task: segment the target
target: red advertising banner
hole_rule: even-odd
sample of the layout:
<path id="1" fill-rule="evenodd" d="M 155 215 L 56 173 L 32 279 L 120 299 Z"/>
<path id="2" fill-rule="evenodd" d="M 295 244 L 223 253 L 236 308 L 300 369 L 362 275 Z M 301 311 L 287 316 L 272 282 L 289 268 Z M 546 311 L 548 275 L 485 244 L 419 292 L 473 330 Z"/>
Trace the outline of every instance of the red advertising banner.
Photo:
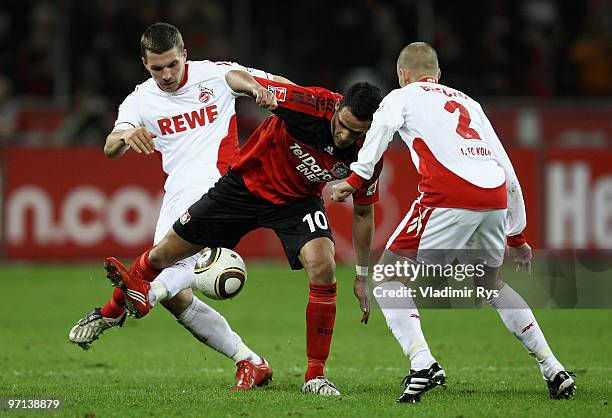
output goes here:
<path id="1" fill-rule="evenodd" d="M 544 187 L 546 191 L 545 220 L 545 243 L 548 248 L 612 249 L 612 150 L 575 150 L 567 149 L 548 152 L 546 159 L 547 162 L 544 175 Z"/>
<path id="2" fill-rule="evenodd" d="M 162 196 L 163 174 L 159 159 L 130 153 L 121 158 L 107 159 L 101 149 L 80 149 L 59 148 L 55 149 L 5 149 L 2 154 L 4 179 L 3 194 L 2 238 L 5 257 L 9 259 L 46 260 L 96 259 L 105 255 L 130 256 L 144 250 L 151 242 Z"/>
<path id="3" fill-rule="evenodd" d="M 2 199 L 2 251 L 5 258 L 11 260 L 92 260 L 111 255 L 128 258 L 138 254 L 150 246 L 162 196 L 163 173 L 158 159 L 130 153 L 119 159 L 107 159 L 100 150 L 82 149 L 9 149 L 2 153 L 4 180 Z M 526 234 L 529 242 L 536 248 L 612 248 L 612 163 L 612 152 L 600 150 L 564 150 L 541 154 L 534 150 L 516 150 L 509 153 L 523 188 L 528 218 Z M 418 177 L 405 146 L 400 146 L 385 153 L 385 166 L 379 185 L 381 199 L 376 205 L 376 230 L 373 247 L 381 250 L 417 196 Z M 335 236 L 338 259 L 347 260 L 353 257 L 351 234 L 352 203 L 327 202 L 327 212 Z M 243 239 L 237 250 L 247 258 L 284 258 L 281 246 L 272 231 L 256 231 Z M 325 197 L 330 194 L 327 187 Z"/>

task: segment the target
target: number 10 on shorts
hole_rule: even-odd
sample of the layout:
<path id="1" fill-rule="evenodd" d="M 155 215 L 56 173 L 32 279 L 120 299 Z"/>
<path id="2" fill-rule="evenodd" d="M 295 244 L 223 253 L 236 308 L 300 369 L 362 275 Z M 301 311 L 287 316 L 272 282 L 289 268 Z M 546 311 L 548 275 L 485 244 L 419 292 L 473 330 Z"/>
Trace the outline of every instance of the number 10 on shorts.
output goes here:
<path id="1" fill-rule="evenodd" d="M 328 223 L 327 219 L 325 215 L 322 211 L 315 211 L 314 215 L 310 213 L 304 216 L 302 221 L 307 223 L 310 229 L 310 232 L 315 232 L 317 228 L 323 230 L 328 230 Z"/>

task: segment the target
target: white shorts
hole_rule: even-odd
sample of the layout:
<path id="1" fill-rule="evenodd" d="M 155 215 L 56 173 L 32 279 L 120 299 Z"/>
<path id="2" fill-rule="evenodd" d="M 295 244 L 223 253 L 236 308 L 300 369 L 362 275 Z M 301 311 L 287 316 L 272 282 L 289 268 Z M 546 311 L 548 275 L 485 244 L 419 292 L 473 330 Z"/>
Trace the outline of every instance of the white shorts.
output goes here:
<path id="1" fill-rule="evenodd" d="M 168 192 L 164 195 L 155 231 L 154 240 L 154 246 L 159 243 L 172 227 L 175 221 L 179 219 L 191 205 L 197 201 L 213 186 L 217 179 L 211 179 L 211 185 L 188 189 L 184 189 L 174 192 Z"/>
<path id="2" fill-rule="evenodd" d="M 503 260 L 506 243 L 505 226 L 506 209 L 478 211 L 473 210 L 450 208 L 435 208 L 424 206 L 415 201 L 412 206 L 387 243 L 386 248 L 399 255 L 419 261 L 448 263 L 456 259 L 462 262 L 472 261 L 476 258 L 485 262 L 490 267 L 499 267 L 503 264 Z"/>

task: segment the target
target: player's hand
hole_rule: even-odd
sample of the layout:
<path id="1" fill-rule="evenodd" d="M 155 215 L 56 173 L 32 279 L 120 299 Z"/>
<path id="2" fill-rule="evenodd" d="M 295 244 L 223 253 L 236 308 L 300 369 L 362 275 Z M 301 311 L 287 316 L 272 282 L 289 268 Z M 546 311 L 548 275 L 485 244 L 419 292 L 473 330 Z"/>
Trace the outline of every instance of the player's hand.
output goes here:
<path id="1" fill-rule="evenodd" d="M 531 268 L 532 262 L 533 257 L 532 250 L 528 243 L 524 243 L 519 246 L 515 247 L 508 247 L 508 252 L 516 271 L 519 271 L 523 266 L 527 272 L 530 278 L 532 274 Z"/>
<path id="2" fill-rule="evenodd" d="M 343 181 L 332 186 L 332 193 L 331 200 L 338 202 L 344 202 L 347 197 L 354 193 L 357 190 L 347 182 Z"/>
<path id="3" fill-rule="evenodd" d="M 144 127 L 139 127 L 126 131 L 124 138 L 124 143 L 138 153 L 151 154 L 155 151 L 155 147 L 153 139 L 156 138 L 156 134 L 155 134 L 148 130 Z"/>
<path id="4" fill-rule="evenodd" d="M 252 92 L 253 96 L 255 99 L 255 103 L 260 107 L 264 108 L 268 110 L 275 110 L 278 106 L 276 99 L 275 93 L 267 89 L 260 85 L 257 85 Z"/>
<path id="5" fill-rule="evenodd" d="M 370 297 L 368 278 L 367 276 L 361 276 L 357 275 L 355 278 L 354 291 L 355 296 L 359 301 L 360 308 L 362 312 L 361 323 L 367 324 L 371 312 Z"/>

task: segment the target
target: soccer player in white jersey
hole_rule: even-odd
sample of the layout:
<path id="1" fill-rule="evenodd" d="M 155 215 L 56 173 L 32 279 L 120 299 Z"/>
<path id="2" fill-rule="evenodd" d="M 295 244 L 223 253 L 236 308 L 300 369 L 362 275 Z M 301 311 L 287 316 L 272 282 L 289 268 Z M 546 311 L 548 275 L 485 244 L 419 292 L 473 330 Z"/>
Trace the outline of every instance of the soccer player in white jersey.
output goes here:
<path id="1" fill-rule="evenodd" d="M 188 61 L 181 34 L 176 27 L 165 23 L 156 23 L 147 28 L 141 38 L 142 62 L 151 75 L 150 79 L 139 85 L 120 105 L 114 128 L 105 141 L 104 152 L 110 158 L 122 156 L 129 148 L 140 154 L 149 155 L 156 151 L 161 152 L 163 169 L 167 176 L 164 187 L 165 192 L 153 242 L 158 243 L 188 207 L 206 193 L 227 169 L 238 147 L 235 107 L 235 99 L 242 95 L 253 96 L 259 106 L 267 108 L 275 101 L 274 95 L 258 84 L 251 75 L 283 82 L 288 80 L 259 70 L 249 69 L 230 62 Z M 159 277 L 169 297 L 162 303 L 196 339 L 234 360 L 238 367 L 236 375 L 237 382 L 233 389 L 242 390 L 265 384 L 273 374 L 265 359 L 253 352 L 230 327 L 224 317 L 193 295 L 191 289 L 184 290 L 184 283 L 191 283 L 197 254 L 166 269 Z M 71 329 L 68 339 L 86 349 L 108 328 L 122 324 L 126 316 L 123 290 L 115 289 L 112 298 L 101 308 L 95 308 Z"/>
<path id="2" fill-rule="evenodd" d="M 372 175 L 375 163 L 380 159 L 396 131 L 409 148 L 412 160 L 422 177 L 418 187 L 420 195 L 388 241 L 380 263 L 385 265 L 408 261 L 430 261 L 441 256 L 437 250 L 477 250 L 487 263 L 486 274 L 475 285 L 498 292 L 486 301 L 496 309 L 505 325 L 537 360 L 551 397 L 557 399 L 573 397 L 575 390 L 574 380 L 554 356 L 532 312 L 522 297 L 501 280 L 500 269 L 506 244 L 515 265 L 525 267 L 530 274 L 532 253 L 522 233 L 526 225 L 525 207 L 520 185 L 512 165 L 491 124 L 479 104 L 460 91 L 438 83 L 441 74 L 435 50 L 425 42 L 415 42 L 401 50 L 397 63 L 397 73 L 401 88 L 392 91 L 385 97 L 376 113 L 357 162 L 351 164 L 352 176 L 334 186 L 332 199 L 342 201 Z M 403 299 L 400 309 L 390 308 L 381 291 L 374 293 L 390 328 L 411 363 L 411 370 L 405 380 L 405 389 L 397 402 L 418 402 L 422 394 L 445 381 L 445 373 L 432 355 L 421 330 L 418 309 L 411 298 Z M 398 273 L 380 285 L 384 289 L 406 291 Z"/>

